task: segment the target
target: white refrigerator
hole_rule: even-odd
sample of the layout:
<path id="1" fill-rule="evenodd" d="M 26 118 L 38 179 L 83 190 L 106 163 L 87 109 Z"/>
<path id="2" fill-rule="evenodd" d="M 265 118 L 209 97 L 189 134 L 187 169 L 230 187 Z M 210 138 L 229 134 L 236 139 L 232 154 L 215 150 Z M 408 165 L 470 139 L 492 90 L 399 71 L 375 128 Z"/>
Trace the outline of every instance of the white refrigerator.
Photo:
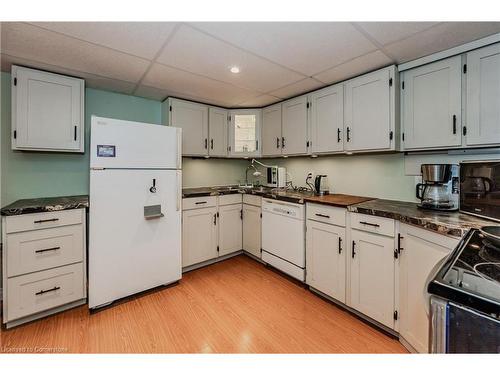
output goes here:
<path id="1" fill-rule="evenodd" d="M 119 120 L 92 116 L 91 123 L 89 235 L 89 309 L 101 307 L 121 298 L 156 287 L 169 284 L 181 279 L 181 201 L 182 189 L 181 154 L 181 132 L 179 128 Z"/>

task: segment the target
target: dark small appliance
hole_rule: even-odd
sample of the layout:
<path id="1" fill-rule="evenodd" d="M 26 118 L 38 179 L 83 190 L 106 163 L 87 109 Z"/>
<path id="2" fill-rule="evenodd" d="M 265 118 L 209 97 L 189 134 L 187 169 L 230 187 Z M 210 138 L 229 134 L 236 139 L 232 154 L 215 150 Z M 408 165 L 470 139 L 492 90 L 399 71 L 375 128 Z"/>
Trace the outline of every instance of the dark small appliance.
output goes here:
<path id="1" fill-rule="evenodd" d="M 315 193 L 319 195 L 325 195 L 329 194 L 329 189 L 327 175 L 317 175 L 315 178 L 315 183 L 314 185 L 315 189 Z"/>
<path id="2" fill-rule="evenodd" d="M 500 221 L 500 160 L 490 160 L 488 161 L 473 161 L 460 163 L 460 210 L 465 213 L 471 214 L 498 221 Z"/>

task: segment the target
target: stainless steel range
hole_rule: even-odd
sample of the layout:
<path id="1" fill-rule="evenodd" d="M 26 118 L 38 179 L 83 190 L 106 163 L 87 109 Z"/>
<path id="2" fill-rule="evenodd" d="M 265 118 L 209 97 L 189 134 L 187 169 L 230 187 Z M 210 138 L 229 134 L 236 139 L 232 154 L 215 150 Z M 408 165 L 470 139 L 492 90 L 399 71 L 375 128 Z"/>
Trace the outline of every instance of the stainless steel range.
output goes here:
<path id="1" fill-rule="evenodd" d="M 500 353 L 500 245 L 496 240 L 480 230 L 474 229 L 469 231 L 443 265 L 428 286 L 428 292 L 433 295 L 431 299 L 431 353 Z"/>

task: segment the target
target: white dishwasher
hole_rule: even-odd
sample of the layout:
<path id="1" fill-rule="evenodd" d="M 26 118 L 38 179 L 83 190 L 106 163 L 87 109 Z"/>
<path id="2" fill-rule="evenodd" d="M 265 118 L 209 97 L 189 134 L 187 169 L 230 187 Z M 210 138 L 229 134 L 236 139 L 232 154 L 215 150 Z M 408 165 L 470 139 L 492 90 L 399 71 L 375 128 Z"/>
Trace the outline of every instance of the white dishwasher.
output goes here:
<path id="1" fill-rule="evenodd" d="M 305 205 L 292 203 L 270 199 L 262 199 L 262 260 L 272 266 L 301 281 L 305 281 Z"/>

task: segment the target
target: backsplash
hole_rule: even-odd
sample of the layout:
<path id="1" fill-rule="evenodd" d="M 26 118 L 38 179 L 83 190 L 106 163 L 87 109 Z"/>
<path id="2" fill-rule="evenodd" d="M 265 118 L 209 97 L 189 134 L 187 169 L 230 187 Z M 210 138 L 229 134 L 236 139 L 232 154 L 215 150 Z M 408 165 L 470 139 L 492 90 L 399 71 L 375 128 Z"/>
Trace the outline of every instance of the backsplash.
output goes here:
<path id="1" fill-rule="evenodd" d="M 390 154 L 368 155 L 364 154 L 352 155 L 341 155 L 321 156 L 316 158 L 304 157 L 269 159 L 260 160 L 267 164 L 273 164 L 286 167 L 291 176 L 294 185 L 305 186 L 305 179 L 308 172 L 328 175 L 330 192 L 408 201 L 415 201 L 414 196 L 415 185 L 413 176 L 405 176 L 404 169 L 404 155 L 400 153 Z"/>

